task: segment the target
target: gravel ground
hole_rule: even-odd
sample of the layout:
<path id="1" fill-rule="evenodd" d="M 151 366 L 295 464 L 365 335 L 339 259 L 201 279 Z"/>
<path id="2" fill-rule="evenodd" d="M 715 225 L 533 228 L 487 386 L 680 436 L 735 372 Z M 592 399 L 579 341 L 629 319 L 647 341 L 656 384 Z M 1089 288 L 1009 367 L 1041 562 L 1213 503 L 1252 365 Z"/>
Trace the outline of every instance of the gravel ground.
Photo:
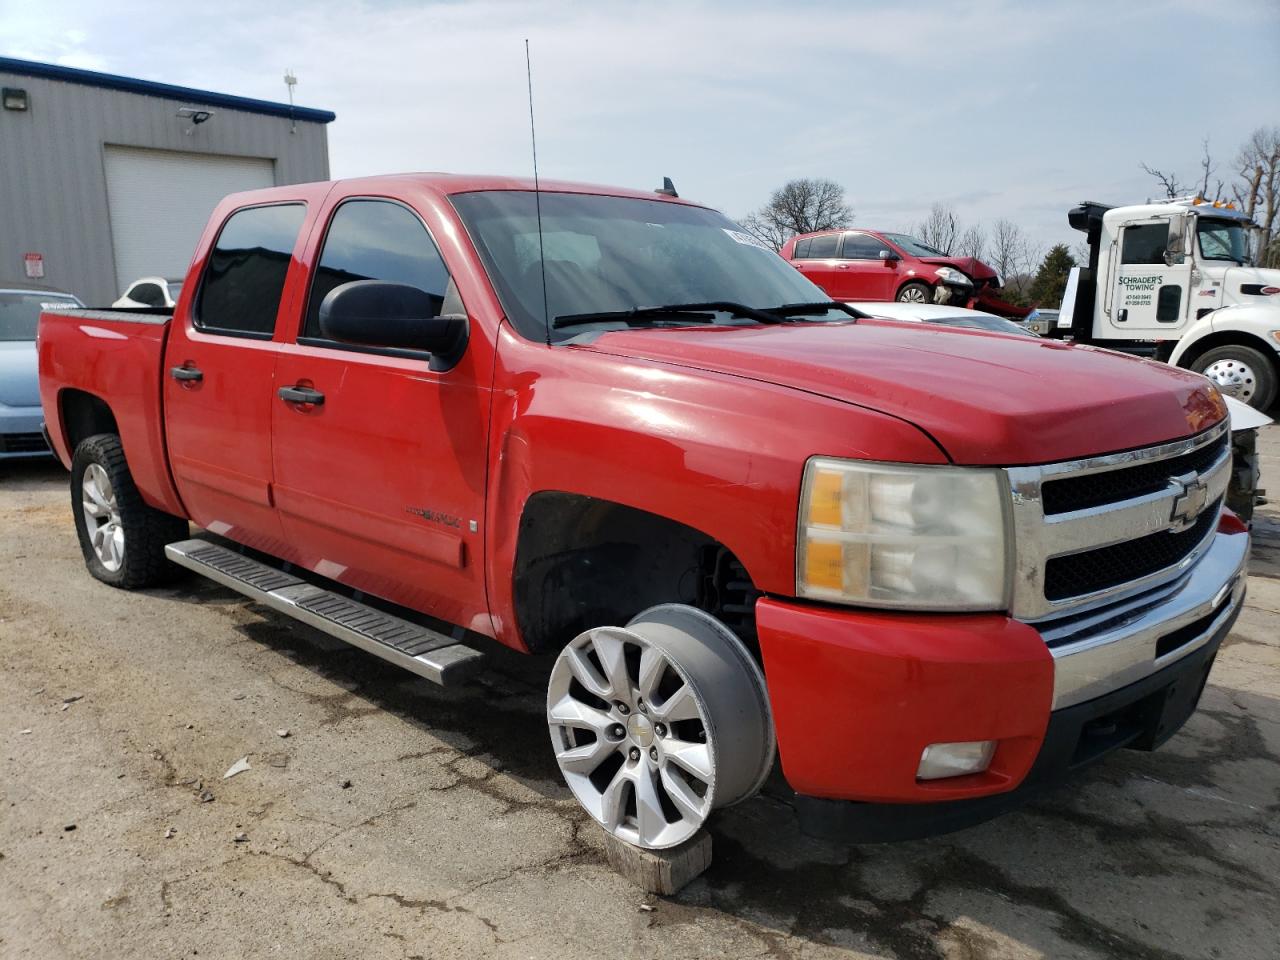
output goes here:
<path id="1" fill-rule="evenodd" d="M 647 898 L 608 870 L 596 832 L 558 781 L 542 716 L 542 664 L 500 651 L 480 683 L 444 691 L 194 577 L 175 588 L 128 595 L 96 583 L 82 568 L 59 466 L 0 464 L 0 955 L 6 958 L 306 958 L 897 957 L 1210 957 L 1275 960 L 1280 926 L 1280 509 L 1267 507 L 1258 521 L 1248 604 L 1214 668 L 1200 711 L 1166 747 L 1154 754 L 1122 753 L 1019 813 L 944 838 L 895 845 L 850 847 L 805 839 L 779 797 L 765 795 L 718 816 L 712 869 L 675 899 Z M 1280 500 L 1280 426 L 1264 436 L 1265 472 Z M 251 769 L 222 779 L 242 756 Z"/>

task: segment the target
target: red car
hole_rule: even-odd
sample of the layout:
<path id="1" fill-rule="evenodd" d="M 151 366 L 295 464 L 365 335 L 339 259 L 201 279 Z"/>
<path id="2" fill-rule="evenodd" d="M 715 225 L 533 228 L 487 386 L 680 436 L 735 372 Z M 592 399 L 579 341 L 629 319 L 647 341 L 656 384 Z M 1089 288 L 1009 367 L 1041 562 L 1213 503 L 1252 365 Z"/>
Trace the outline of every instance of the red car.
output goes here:
<path id="1" fill-rule="evenodd" d="M 1003 284 L 995 269 L 973 257 L 951 257 L 908 235 L 858 229 L 825 231 L 797 236 L 787 241 L 780 251 L 783 257 L 835 299 L 943 303 L 995 312 L 1002 316 L 1025 317 L 1031 310 L 1004 302 L 994 294 Z"/>

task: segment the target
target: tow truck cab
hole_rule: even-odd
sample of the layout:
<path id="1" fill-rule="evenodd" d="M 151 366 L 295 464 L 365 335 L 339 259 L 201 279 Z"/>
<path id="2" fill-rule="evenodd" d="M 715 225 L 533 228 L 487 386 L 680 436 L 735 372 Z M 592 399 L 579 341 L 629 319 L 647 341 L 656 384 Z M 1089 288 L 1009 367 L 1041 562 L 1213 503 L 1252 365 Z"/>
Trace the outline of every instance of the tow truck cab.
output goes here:
<path id="1" fill-rule="evenodd" d="M 1070 226 L 1087 234 L 1089 264 L 1072 272 L 1054 335 L 1070 335 L 1075 341 L 1143 352 L 1211 377 L 1224 392 L 1263 410 L 1274 401 L 1280 376 L 1280 271 L 1252 266 L 1250 231 L 1256 229 L 1250 218 L 1230 204 L 1191 197 L 1118 208 L 1086 200 L 1068 213 Z"/>

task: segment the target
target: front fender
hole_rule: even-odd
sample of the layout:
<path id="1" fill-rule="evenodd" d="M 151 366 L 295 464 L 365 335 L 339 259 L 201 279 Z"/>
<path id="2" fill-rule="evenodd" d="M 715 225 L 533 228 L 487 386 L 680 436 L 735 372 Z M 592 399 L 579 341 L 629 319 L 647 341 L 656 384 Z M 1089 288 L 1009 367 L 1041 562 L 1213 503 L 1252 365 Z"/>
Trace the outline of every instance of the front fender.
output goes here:
<path id="1" fill-rule="evenodd" d="M 919 463 L 946 463 L 943 453 L 919 428 L 898 418 L 777 385 L 656 362 L 595 353 L 589 346 L 547 346 L 524 341 L 504 325 L 500 333 L 492 418 L 487 505 L 486 579 L 497 638 L 520 649 L 512 580 L 521 516 L 529 497 L 540 491 L 558 491 L 610 501 L 665 517 L 699 531 L 724 545 L 742 562 L 759 590 L 784 596 L 795 594 L 795 528 L 804 463 L 813 455 Z"/>
<path id="2" fill-rule="evenodd" d="M 1187 366 L 1189 362 L 1184 362 L 1184 358 L 1195 357 L 1200 351 L 1196 346 L 1208 336 L 1236 331 L 1251 335 L 1266 343 L 1272 350 L 1280 352 L 1280 342 L 1272 334 L 1280 329 L 1280 307 L 1265 305 L 1229 306 L 1215 310 L 1196 320 L 1187 329 L 1170 356 L 1169 363 L 1178 366 Z"/>

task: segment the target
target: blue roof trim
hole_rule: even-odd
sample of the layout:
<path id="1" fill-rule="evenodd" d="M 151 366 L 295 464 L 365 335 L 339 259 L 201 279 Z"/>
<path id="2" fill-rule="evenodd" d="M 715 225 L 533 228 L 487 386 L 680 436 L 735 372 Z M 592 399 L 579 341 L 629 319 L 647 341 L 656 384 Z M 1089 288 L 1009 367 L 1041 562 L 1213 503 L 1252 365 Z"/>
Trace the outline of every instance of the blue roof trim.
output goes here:
<path id="1" fill-rule="evenodd" d="M 0 57 L 0 72 L 50 79 L 180 101 L 185 103 L 211 106 L 319 123 L 331 123 L 337 116 L 331 111 L 302 107 L 291 107 L 287 104 L 230 95 L 69 67 L 4 57 Z"/>

